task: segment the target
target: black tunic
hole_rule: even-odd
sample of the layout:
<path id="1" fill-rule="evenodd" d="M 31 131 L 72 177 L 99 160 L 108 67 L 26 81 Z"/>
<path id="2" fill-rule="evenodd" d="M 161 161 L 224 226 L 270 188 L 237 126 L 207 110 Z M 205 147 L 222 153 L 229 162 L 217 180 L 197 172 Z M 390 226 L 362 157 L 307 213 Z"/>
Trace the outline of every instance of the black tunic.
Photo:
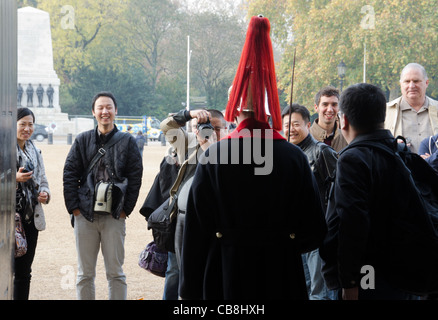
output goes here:
<path id="1" fill-rule="evenodd" d="M 275 133 L 272 139 L 249 137 L 239 137 L 238 133 L 231 139 L 225 139 L 210 147 L 204 154 L 198 166 L 189 196 L 186 217 L 180 279 L 180 296 L 185 299 L 307 299 L 307 295 L 301 257 L 301 253 L 310 251 L 319 247 L 326 233 L 326 226 L 316 183 L 305 155 L 299 148 L 289 143 Z"/>

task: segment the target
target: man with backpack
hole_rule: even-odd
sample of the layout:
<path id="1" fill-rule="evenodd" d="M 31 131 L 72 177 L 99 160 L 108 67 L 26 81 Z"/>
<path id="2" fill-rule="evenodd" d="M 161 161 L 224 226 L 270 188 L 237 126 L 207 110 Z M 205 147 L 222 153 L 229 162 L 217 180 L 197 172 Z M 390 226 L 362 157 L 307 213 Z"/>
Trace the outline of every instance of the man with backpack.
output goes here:
<path id="1" fill-rule="evenodd" d="M 390 258 L 398 253 L 397 246 L 392 246 L 395 242 L 402 248 L 405 244 L 398 240 L 398 228 L 393 217 L 404 214 L 405 210 L 415 211 L 418 199 L 407 176 L 399 168 L 404 164 L 395 154 L 380 152 L 379 147 L 394 150 L 394 138 L 390 131 L 383 129 L 386 113 L 386 99 L 381 89 L 369 84 L 362 83 L 351 86 L 344 91 L 340 100 L 340 120 L 342 133 L 349 144 L 340 154 L 338 161 L 335 181 L 331 191 L 327 214 L 327 220 L 329 231 L 320 252 L 324 262 L 323 269 L 324 278 L 329 289 L 342 289 L 342 299 L 347 300 L 394 299 L 398 300 L 409 299 L 411 294 L 398 288 L 396 284 L 387 277 L 391 272 L 387 267 L 392 266 Z"/>

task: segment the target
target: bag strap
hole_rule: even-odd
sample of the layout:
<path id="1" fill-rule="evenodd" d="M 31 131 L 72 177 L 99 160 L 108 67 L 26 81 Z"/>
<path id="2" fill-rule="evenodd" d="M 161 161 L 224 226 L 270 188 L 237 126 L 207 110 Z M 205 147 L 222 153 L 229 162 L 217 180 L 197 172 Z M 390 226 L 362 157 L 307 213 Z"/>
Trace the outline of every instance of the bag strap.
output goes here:
<path id="1" fill-rule="evenodd" d="M 374 143 L 370 141 L 362 141 L 356 144 L 350 145 L 341 151 L 343 152 L 348 149 L 355 147 L 371 147 L 369 148 L 380 150 L 389 155 L 390 155 L 396 159 L 411 177 L 411 171 L 408 167 L 403 159 L 404 155 L 410 152 L 405 137 L 401 136 L 397 136 L 393 141 L 393 149 L 387 146 L 379 143 Z M 401 140 L 403 142 L 398 142 Z"/>
<path id="2" fill-rule="evenodd" d="M 121 139 L 123 135 L 120 131 L 117 131 L 111 138 L 110 140 L 105 143 L 103 147 L 99 148 L 93 159 L 92 159 L 88 168 L 84 176 L 82 177 L 87 177 L 90 172 L 100 159 L 102 157 L 106 154 L 107 150 L 121 140 Z"/>

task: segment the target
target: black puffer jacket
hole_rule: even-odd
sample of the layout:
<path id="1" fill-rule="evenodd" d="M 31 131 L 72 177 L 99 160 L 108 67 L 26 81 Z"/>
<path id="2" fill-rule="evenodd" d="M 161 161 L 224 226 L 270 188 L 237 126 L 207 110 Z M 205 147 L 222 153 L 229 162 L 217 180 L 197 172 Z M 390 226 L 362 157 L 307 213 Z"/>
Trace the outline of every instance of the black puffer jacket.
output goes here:
<path id="1" fill-rule="evenodd" d="M 75 209 L 80 209 L 81 214 L 89 221 L 93 221 L 94 195 L 95 191 L 94 184 L 95 169 L 91 172 L 83 183 L 80 182 L 82 176 L 100 147 L 103 145 L 96 128 L 78 135 L 67 157 L 64 168 L 64 196 L 66 208 L 71 215 Z M 123 135 L 119 142 L 107 150 L 107 152 L 102 158 L 111 180 L 114 184 L 113 195 L 113 217 L 118 219 L 123 209 L 127 216 L 131 213 L 135 206 L 138 197 L 142 179 L 143 168 L 141 156 L 134 137 L 127 133 L 122 133 Z M 111 135 L 118 131 L 116 127 Z"/>

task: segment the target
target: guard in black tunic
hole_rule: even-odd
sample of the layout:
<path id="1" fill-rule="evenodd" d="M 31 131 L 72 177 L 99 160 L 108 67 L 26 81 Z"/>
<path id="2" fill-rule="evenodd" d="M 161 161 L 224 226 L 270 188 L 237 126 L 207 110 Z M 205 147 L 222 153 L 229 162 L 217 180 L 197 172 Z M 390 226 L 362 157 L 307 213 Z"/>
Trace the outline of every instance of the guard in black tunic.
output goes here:
<path id="1" fill-rule="evenodd" d="M 270 27 L 269 20 L 261 15 L 251 18 L 245 44 L 226 110 L 226 121 L 236 121 L 238 128 L 231 134 L 206 150 L 199 162 L 188 199 L 182 256 L 182 269 L 180 275 L 180 296 L 184 299 L 308 299 L 301 257 L 301 253 L 314 250 L 319 247 L 326 233 L 326 225 L 317 186 L 306 157 L 299 148 L 287 142 L 277 131 L 281 131 L 281 118 L 271 43 L 269 35 Z M 272 121 L 272 128 L 269 124 L 268 114 Z"/>

